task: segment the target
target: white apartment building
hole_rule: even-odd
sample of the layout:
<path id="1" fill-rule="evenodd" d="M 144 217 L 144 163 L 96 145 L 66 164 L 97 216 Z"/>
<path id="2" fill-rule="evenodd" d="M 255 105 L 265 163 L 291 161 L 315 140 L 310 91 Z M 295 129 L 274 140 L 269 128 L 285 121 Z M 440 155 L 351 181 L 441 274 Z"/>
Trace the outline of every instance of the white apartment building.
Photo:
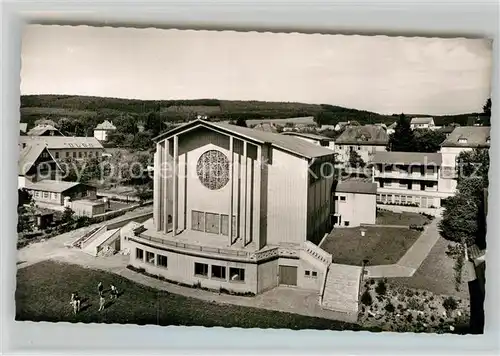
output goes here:
<path id="1" fill-rule="evenodd" d="M 386 131 L 384 128 L 374 125 L 365 125 L 363 126 L 353 126 L 347 127 L 343 133 L 335 140 L 335 146 L 334 148 L 337 155 L 337 160 L 341 162 L 349 162 L 350 151 L 356 151 L 363 160 L 366 163 L 370 162 L 376 152 L 385 151 L 388 143 L 388 136 Z"/>
<path id="2" fill-rule="evenodd" d="M 376 204 L 377 184 L 370 182 L 351 180 L 346 180 L 338 183 L 335 188 L 334 199 L 334 226 L 343 227 L 356 227 L 362 224 L 376 224 Z"/>
<path id="3" fill-rule="evenodd" d="M 408 211 L 425 212 L 436 215 L 440 215 L 442 205 L 441 200 L 453 195 L 450 191 L 446 189 L 445 180 L 441 177 L 442 157 L 440 153 L 393 152 L 377 152 L 374 157 L 373 162 L 373 179 L 377 186 L 377 204 L 387 206 L 398 206 L 397 210 Z"/>

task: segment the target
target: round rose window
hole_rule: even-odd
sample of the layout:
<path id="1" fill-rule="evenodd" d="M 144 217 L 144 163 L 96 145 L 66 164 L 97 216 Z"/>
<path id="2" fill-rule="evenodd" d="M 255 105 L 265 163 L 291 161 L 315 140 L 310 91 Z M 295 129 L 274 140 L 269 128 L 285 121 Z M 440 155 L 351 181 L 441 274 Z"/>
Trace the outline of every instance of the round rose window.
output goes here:
<path id="1" fill-rule="evenodd" d="M 197 167 L 196 168 L 198 177 L 204 186 L 212 190 L 217 190 L 222 188 L 229 182 L 229 162 L 226 156 L 222 152 L 215 150 L 211 150 L 202 154 L 197 163 Z"/>

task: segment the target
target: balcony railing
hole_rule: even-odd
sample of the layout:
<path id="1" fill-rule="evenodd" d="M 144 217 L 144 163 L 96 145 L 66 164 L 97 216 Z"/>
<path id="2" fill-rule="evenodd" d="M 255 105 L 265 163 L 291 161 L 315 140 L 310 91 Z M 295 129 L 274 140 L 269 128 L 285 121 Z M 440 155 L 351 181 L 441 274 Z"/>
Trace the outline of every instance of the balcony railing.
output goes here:
<path id="1" fill-rule="evenodd" d="M 250 258 L 253 253 L 243 251 L 211 247 L 185 243 L 158 238 L 152 237 L 150 236 L 140 235 L 139 238 L 153 242 L 158 244 L 176 248 L 207 253 L 217 254 L 230 256 L 237 257 Z M 132 240 L 135 238 L 131 238 Z"/>
<path id="2" fill-rule="evenodd" d="M 406 179 L 411 180 L 438 180 L 438 174 L 436 173 L 427 173 L 423 175 L 419 172 L 420 173 L 399 172 L 397 171 L 389 172 L 385 172 L 375 171 L 374 177 L 387 178 Z"/>

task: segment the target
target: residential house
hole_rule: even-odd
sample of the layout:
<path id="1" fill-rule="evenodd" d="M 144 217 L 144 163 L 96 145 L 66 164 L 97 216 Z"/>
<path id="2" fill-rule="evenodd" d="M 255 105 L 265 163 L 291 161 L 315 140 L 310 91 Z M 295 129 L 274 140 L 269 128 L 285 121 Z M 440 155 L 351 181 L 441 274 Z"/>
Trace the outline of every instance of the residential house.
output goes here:
<path id="1" fill-rule="evenodd" d="M 78 204 L 85 204 L 84 200 L 91 202 L 86 205 L 93 205 L 92 212 L 94 215 L 101 212 L 96 206 L 103 203 L 96 200 L 96 188 L 82 183 L 61 181 L 61 176 L 64 172 L 46 146 L 39 144 L 25 146 L 21 151 L 18 162 L 18 189 L 19 201 L 27 202 L 27 198 L 26 193 L 30 195 L 38 208 L 48 208 L 54 210 L 63 210 L 67 206 L 75 210 Z M 81 209 L 75 211 L 77 215 L 82 215 L 93 216 L 87 212 L 91 209 Z M 79 211 L 86 211 L 84 214 Z"/>
<path id="2" fill-rule="evenodd" d="M 278 133 L 279 131 L 278 127 L 276 124 L 272 123 L 264 123 L 266 122 L 255 125 L 254 127 L 251 127 L 256 130 L 274 133 Z"/>
<path id="3" fill-rule="evenodd" d="M 451 193 L 455 192 L 457 184 L 456 180 L 458 167 L 457 164 L 457 159 L 460 153 L 466 151 L 470 151 L 478 148 L 489 149 L 490 145 L 490 127 L 484 126 L 461 126 L 459 127 L 455 127 L 449 136 L 442 142 L 440 152 L 442 156 L 443 164 L 443 189 Z"/>
<path id="4" fill-rule="evenodd" d="M 82 137 L 48 136 L 20 136 L 20 149 L 22 149 L 29 145 L 34 145 L 39 144 L 46 145 L 49 151 L 56 160 L 59 159 L 71 158 L 76 159 L 97 158 L 101 158 L 104 149 L 101 143 L 94 137 Z"/>
<path id="5" fill-rule="evenodd" d="M 18 188 L 21 189 L 26 186 L 26 180 L 36 182 L 45 179 L 57 180 L 64 171 L 56 161 L 45 145 L 39 144 L 34 145 L 29 145 L 21 150 L 18 161 Z"/>
<path id="6" fill-rule="evenodd" d="M 377 152 L 372 160 L 373 166 L 373 179 L 377 186 L 377 204 L 384 205 L 384 209 L 388 209 L 400 211 L 407 211 L 424 212 L 438 216 L 442 211 L 442 205 L 441 200 L 450 197 L 452 194 L 444 188 L 441 175 L 442 157 L 440 153 L 401 152 Z"/>
<path id="7" fill-rule="evenodd" d="M 310 133 L 292 132 L 284 132 L 283 135 L 291 136 L 292 137 L 296 137 L 297 139 L 301 139 L 319 146 L 325 147 L 329 148 L 333 150 L 334 148 L 334 139 L 324 136 Z"/>
<path id="8" fill-rule="evenodd" d="M 356 227 L 362 224 L 376 224 L 376 206 L 377 184 L 372 182 L 356 180 L 340 181 L 335 188 L 334 199 L 334 226 L 345 227 Z"/>
<path id="9" fill-rule="evenodd" d="M 349 160 L 351 151 L 357 152 L 363 161 L 367 163 L 371 161 L 373 156 L 376 152 L 385 151 L 388 143 L 388 137 L 387 133 L 383 128 L 373 125 L 365 125 L 363 126 L 353 126 L 347 127 L 344 131 L 335 141 L 335 151 L 337 154 L 337 160 L 346 164 Z"/>
<path id="10" fill-rule="evenodd" d="M 27 134 L 29 136 L 64 136 L 59 130 L 52 125 L 48 124 L 40 124 L 31 129 Z"/>
<path id="11" fill-rule="evenodd" d="M 339 122 L 335 125 L 334 130 L 336 131 L 340 131 L 344 129 L 345 128 L 350 125 L 350 121 L 346 121 L 348 122 Z"/>
<path id="12" fill-rule="evenodd" d="M 447 139 L 453 131 L 456 127 L 457 126 L 453 126 L 449 125 L 448 126 L 444 126 L 439 129 L 438 131 L 444 134 Z"/>
<path id="13" fill-rule="evenodd" d="M 172 166 L 172 174 L 162 174 L 161 169 L 155 169 L 153 219 L 144 223 L 144 231 L 128 238 L 131 265 L 174 281 L 218 290 L 222 288 L 239 293 L 260 293 L 280 285 L 296 286 L 300 288 L 319 291 L 331 256 L 316 245 L 331 228 L 331 215 L 333 175 L 320 176 L 309 174 L 309 169 L 318 173 L 323 165 L 331 167 L 335 155 L 331 150 L 296 138 L 228 124 L 196 120 L 156 137 L 155 167 Z"/>
<path id="14" fill-rule="evenodd" d="M 27 180 L 24 187 L 32 196 L 37 207 L 47 208 L 49 209 L 63 211 L 66 206 L 72 208 L 71 202 L 82 199 L 91 200 L 95 200 L 97 199 L 95 187 L 86 184 L 75 182 L 69 182 L 57 180 L 44 179 L 40 181 L 31 181 Z"/>
<path id="15" fill-rule="evenodd" d="M 411 129 L 434 129 L 435 126 L 434 121 L 432 117 L 416 117 L 411 119 L 410 126 Z"/>
<path id="16" fill-rule="evenodd" d="M 113 125 L 112 121 L 104 120 L 104 121 L 96 126 L 94 130 L 94 136 L 97 140 L 102 141 L 107 141 L 109 133 L 113 132 L 117 129 L 115 125 Z"/>

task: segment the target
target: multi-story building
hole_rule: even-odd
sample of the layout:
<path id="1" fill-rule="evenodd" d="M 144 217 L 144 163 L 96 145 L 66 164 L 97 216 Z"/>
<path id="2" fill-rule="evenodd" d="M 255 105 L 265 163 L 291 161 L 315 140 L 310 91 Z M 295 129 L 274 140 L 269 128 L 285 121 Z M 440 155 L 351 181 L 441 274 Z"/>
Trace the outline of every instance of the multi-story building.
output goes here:
<path id="1" fill-rule="evenodd" d="M 333 150 L 334 148 L 334 139 L 329 137 L 310 133 L 292 132 L 285 132 L 282 134 L 298 138 L 314 144 L 320 146 L 329 148 Z"/>
<path id="2" fill-rule="evenodd" d="M 432 117 L 416 117 L 411 119 L 410 126 L 411 129 L 434 129 L 435 125 L 434 121 Z"/>
<path id="3" fill-rule="evenodd" d="M 397 210 L 424 211 L 437 215 L 441 214 L 441 199 L 445 199 L 453 194 L 445 189 L 444 181 L 441 175 L 442 158 L 440 153 L 391 152 L 377 152 L 373 159 L 373 178 L 377 185 L 377 203 L 389 206 L 398 206 Z"/>
<path id="4" fill-rule="evenodd" d="M 353 126 L 347 127 L 344 131 L 335 141 L 335 151 L 337 154 L 337 160 L 341 162 L 348 162 L 351 150 L 357 152 L 365 163 L 371 162 L 373 156 L 376 152 L 385 151 L 388 143 L 388 136 L 384 128 L 374 125 L 365 125 L 363 126 Z"/>
<path id="5" fill-rule="evenodd" d="M 334 225 L 341 227 L 356 227 L 362 224 L 376 224 L 376 204 L 377 184 L 370 182 L 355 180 L 340 181 L 335 188 L 334 199 Z"/>
<path id="6" fill-rule="evenodd" d="M 75 159 L 100 158 L 104 150 L 102 144 L 94 137 L 78 137 L 56 136 L 20 136 L 20 149 L 22 149 L 29 145 L 45 145 L 56 160 L 61 159 L 70 158 Z"/>
<path id="7" fill-rule="evenodd" d="M 109 132 L 113 132 L 117 130 L 116 126 L 111 122 L 107 120 L 106 120 L 96 126 L 94 130 L 94 136 L 97 140 L 102 141 L 107 141 Z"/>
<path id="8" fill-rule="evenodd" d="M 331 217 L 333 174 L 330 174 L 335 154 L 331 150 L 291 137 L 228 124 L 196 120 L 159 136 L 156 141 L 154 180 L 154 218 L 144 223 L 144 230 L 129 238 L 130 264 L 173 281 L 215 289 L 221 288 L 240 293 L 260 293 L 281 284 L 319 291 L 327 267 L 331 261 L 331 256 L 316 245 L 331 228 Z"/>
<path id="9" fill-rule="evenodd" d="M 480 126 L 462 126 L 460 127 L 456 127 L 442 143 L 440 151 L 442 157 L 443 175 L 443 190 L 453 193 L 455 192 L 457 184 L 456 178 L 458 172 L 457 159 L 460 153 L 466 151 L 471 151 L 474 149 L 489 149 L 490 145 L 490 127 Z"/>

